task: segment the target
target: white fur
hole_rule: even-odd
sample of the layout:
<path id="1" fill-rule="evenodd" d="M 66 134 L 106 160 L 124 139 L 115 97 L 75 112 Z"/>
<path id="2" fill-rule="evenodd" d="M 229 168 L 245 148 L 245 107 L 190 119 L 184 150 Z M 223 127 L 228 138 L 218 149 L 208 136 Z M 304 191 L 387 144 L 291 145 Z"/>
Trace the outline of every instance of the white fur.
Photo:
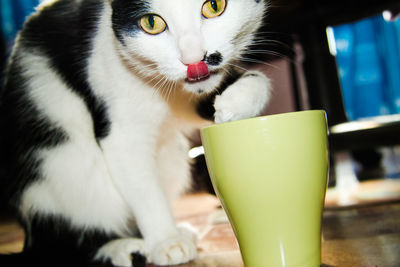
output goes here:
<path id="1" fill-rule="evenodd" d="M 249 71 L 240 79 L 228 88 L 230 89 L 225 91 L 221 95 L 216 97 L 215 104 L 216 113 L 215 114 L 215 122 L 219 123 L 238 120 L 257 116 L 264 108 L 266 104 L 266 100 L 269 99 L 269 94 L 270 82 L 263 74 L 257 71 Z"/>
<path id="2" fill-rule="evenodd" d="M 42 169 L 45 179 L 28 187 L 21 203 L 21 209 L 28 218 L 33 213 L 62 214 L 71 220 L 72 226 L 89 228 L 98 227 L 107 232 L 115 232 L 126 238 L 109 242 L 98 251 L 97 258 L 111 258 L 114 264 L 122 266 L 131 266 L 130 253 L 139 251 L 148 256 L 149 261 L 161 265 L 182 263 L 192 260 L 196 255 L 195 239 L 175 226 L 168 200 L 173 202 L 189 185 L 190 170 L 187 158 L 188 143 L 182 131 L 182 122 L 172 112 L 163 92 L 183 89 L 195 93 L 199 88 L 209 93 L 221 82 L 225 67 L 239 59 L 240 53 L 249 43 L 251 38 L 245 34 L 237 36 L 240 31 L 252 31 L 259 26 L 262 9 L 252 0 L 231 0 L 222 16 L 212 19 L 203 19 L 200 14 L 204 0 L 152 0 L 152 9 L 166 21 L 168 28 L 165 32 L 154 36 L 141 32 L 135 38 L 125 37 L 126 47 L 117 42 L 111 26 L 111 8 L 109 2 L 104 0 L 106 4 L 101 20 L 88 66 L 89 82 L 96 95 L 105 101 L 111 125 L 110 134 L 98 143 L 95 139 L 91 116 L 82 99 L 69 89 L 39 54 L 25 54 L 22 62 L 28 66 L 30 62 L 35 62 L 36 67 L 27 69 L 25 74 L 31 81 L 30 97 L 47 117 L 56 125 L 66 130 L 69 138 L 67 142 L 55 148 L 39 151 L 38 155 L 43 161 Z M 225 91 L 216 101 L 216 121 L 221 122 L 239 119 L 257 115 L 264 107 L 268 99 L 269 82 L 260 72 L 253 76 L 245 75 Z M 193 84 L 185 83 L 187 65 L 202 59 L 206 51 L 210 53 L 218 51 L 223 55 L 222 67 L 209 67 L 212 74 L 209 79 Z M 145 239 L 125 239 L 135 232 L 137 226 Z M 251 21 L 244 25 L 242 21 Z"/>

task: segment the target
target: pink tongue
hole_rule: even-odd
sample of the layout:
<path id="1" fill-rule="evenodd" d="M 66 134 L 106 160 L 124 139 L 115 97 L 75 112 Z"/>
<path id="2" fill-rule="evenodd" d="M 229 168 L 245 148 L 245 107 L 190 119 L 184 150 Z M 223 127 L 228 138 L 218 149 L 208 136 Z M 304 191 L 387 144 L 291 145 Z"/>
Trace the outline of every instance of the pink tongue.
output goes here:
<path id="1" fill-rule="evenodd" d="M 197 81 L 201 79 L 205 78 L 209 76 L 209 71 L 207 66 L 205 62 L 201 61 L 199 62 L 194 64 L 190 64 L 188 67 L 187 72 L 187 77 L 189 81 Z"/>

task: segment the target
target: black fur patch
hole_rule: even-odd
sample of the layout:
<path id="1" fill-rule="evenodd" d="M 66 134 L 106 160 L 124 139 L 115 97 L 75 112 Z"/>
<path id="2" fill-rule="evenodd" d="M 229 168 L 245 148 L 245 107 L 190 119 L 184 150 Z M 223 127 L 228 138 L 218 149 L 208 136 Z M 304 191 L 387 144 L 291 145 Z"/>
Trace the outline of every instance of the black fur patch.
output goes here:
<path id="1" fill-rule="evenodd" d="M 85 266 L 89 266 L 98 249 L 103 245 L 116 238 L 116 235 L 111 235 L 95 229 L 89 229 L 85 231 L 78 229 L 74 229 L 66 220 L 61 217 L 54 216 L 40 217 L 38 216 L 33 218 L 30 227 L 30 234 L 31 238 L 26 241 L 24 252 L 30 257 L 32 261 L 40 266 Z M 101 265 L 99 266 L 107 266 L 107 264 Z"/>
<path id="2" fill-rule="evenodd" d="M 71 88 L 80 96 L 84 99 L 93 118 L 95 135 L 99 139 L 106 137 L 110 129 L 110 122 L 107 117 L 107 108 L 104 102 L 99 97 L 95 96 L 87 80 L 87 62 L 92 49 L 92 40 L 96 33 L 98 22 L 103 6 L 102 1 L 92 0 L 87 0 L 78 5 L 75 1 L 65 0 L 59 0 L 28 20 L 21 34 L 20 42 L 26 47 L 30 47 L 38 49 L 51 59 L 51 62 L 58 73 Z"/>
<path id="3" fill-rule="evenodd" d="M 147 1 L 129 0 L 113 0 L 112 5 L 113 12 L 112 19 L 113 29 L 116 36 L 120 42 L 124 44 L 124 35 L 133 36 L 136 32 L 141 31 L 139 24 L 139 20 L 145 13 L 150 13 L 150 9 L 149 5 Z"/>
<path id="4" fill-rule="evenodd" d="M 219 51 L 215 51 L 217 52 L 211 54 L 207 56 L 206 56 L 205 60 L 208 65 L 216 66 L 220 64 L 222 62 L 223 58 L 223 57 Z"/>
<path id="5" fill-rule="evenodd" d="M 132 253 L 132 258 L 133 266 L 136 267 L 146 267 L 146 261 L 147 261 L 146 257 L 141 254 L 137 253 Z"/>

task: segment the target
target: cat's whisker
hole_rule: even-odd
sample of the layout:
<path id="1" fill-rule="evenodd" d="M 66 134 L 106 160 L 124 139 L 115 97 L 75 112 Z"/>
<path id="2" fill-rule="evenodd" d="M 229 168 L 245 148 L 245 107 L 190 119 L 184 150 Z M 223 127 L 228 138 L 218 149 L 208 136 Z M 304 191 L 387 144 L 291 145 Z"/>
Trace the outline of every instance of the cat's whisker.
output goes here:
<path id="1" fill-rule="evenodd" d="M 248 50 L 246 53 L 246 54 L 251 55 L 269 55 L 276 56 L 282 58 L 287 58 L 289 57 L 281 53 L 269 50 Z"/>
<path id="2" fill-rule="evenodd" d="M 274 43 L 272 44 L 277 44 L 285 46 L 290 47 L 289 45 L 284 42 L 278 40 L 272 39 L 258 38 L 260 39 L 256 38 L 254 38 L 252 43 L 269 44 Z"/>
<path id="3" fill-rule="evenodd" d="M 161 74 L 158 74 L 156 75 L 148 81 L 145 82 L 145 85 L 150 86 L 151 86 L 151 84 L 162 76 Z M 158 79 L 157 83 L 153 84 L 152 89 L 154 89 L 155 85 L 161 81 L 159 80 Z M 155 89 L 153 94 L 157 92 L 156 91 Z"/>
<path id="4" fill-rule="evenodd" d="M 280 37 L 283 38 L 291 38 L 291 35 L 287 33 L 280 32 L 274 31 L 258 31 L 254 36 L 254 38 L 261 39 L 275 39 Z"/>
<path id="5" fill-rule="evenodd" d="M 240 69 L 244 71 L 248 71 L 248 69 L 236 64 L 231 63 L 227 63 L 227 65 Z"/>
<path id="6" fill-rule="evenodd" d="M 154 78 L 152 78 L 147 82 L 144 84 L 149 85 L 154 81 L 160 78 L 161 76 L 162 78 L 162 74 L 158 73 L 156 73 L 158 74 L 152 77 Z"/>
<path id="7" fill-rule="evenodd" d="M 166 97 L 167 101 L 168 101 L 169 94 L 168 87 L 170 80 L 166 77 L 164 76 L 162 80 L 163 82 L 158 86 L 157 90 L 165 97 Z"/>
<path id="8" fill-rule="evenodd" d="M 234 75 L 227 69 L 229 68 L 223 67 L 222 68 L 222 69 L 227 75 L 232 76 Z"/>
<path id="9" fill-rule="evenodd" d="M 168 80 L 167 80 L 165 85 L 162 86 L 165 88 L 166 92 L 166 101 L 168 102 L 171 95 L 173 91 L 173 86 L 172 88 L 174 81 Z"/>
<path id="10" fill-rule="evenodd" d="M 156 78 L 162 77 L 152 86 L 153 92 L 153 97 L 157 94 L 161 94 L 162 96 L 162 92 L 163 93 L 161 89 L 162 89 L 162 85 L 167 79 L 166 77 L 160 74 L 156 76 L 158 77 Z"/>
<path id="11" fill-rule="evenodd" d="M 260 42 L 253 42 L 250 46 L 250 50 L 254 49 L 258 49 L 263 48 L 266 50 L 268 50 L 272 51 L 275 49 L 279 50 L 280 51 L 284 50 L 289 52 L 290 53 L 294 53 L 294 51 L 292 47 L 285 45 L 287 46 L 278 43 L 272 42 L 258 41 Z"/>
<path id="12" fill-rule="evenodd" d="M 161 93 L 162 93 L 163 95 L 164 91 L 163 89 L 166 87 L 164 87 L 165 85 L 168 81 L 168 80 L 165 76 L 160 80 L 163 81 L 159 84 L 157 86 L 156 90 Z"/>
<path id="13" fill-rule="evenodd" d="M 153 71 L 155 71 L 158 69 L 156 67 L 159 65 L 156 63 L 150 63 L 152 64 L 148 64 L 144 66 L 144 67 L 149 69 Z M 143 71 L 147 71 L 149 70 L 145 70 Z"/>
<path id="14" fill-rule="evenodd" d="M 177 81 L 172 81 L 171 84 L 170 92 L 172 95 L 175 91 L 177 87 Z"/>
<path id="15" fill-rule="evenodd" d="M 243 62 L 253 63 L 265 65 L 269 67 L 271 67 L 278 70 L 280 70 L 282 69 L 270 63 L 267 63 L 267 62 L 255 59 L 247 58 L 244 57 L 240 60 Z"/>
<path id="16" fill-rule="evenodd" d="M 168 91 L 167 101 L 169 98 L 173 93 L 175 88 L 175 81 L 169 81 L 168 84 L 167 93 Z"/>
<path id="17" fill-rule="evenodd" d="M 254 38 L 252 43 L 253 47 L 255 45 L 259 46 L 262 45 L 284 48 L 293 53 L 294 53 L 294 51 L 293 47 L 286 43 L 285 42 L 274 39 L 267 39 L 264 37 L 259 36 Z"/>

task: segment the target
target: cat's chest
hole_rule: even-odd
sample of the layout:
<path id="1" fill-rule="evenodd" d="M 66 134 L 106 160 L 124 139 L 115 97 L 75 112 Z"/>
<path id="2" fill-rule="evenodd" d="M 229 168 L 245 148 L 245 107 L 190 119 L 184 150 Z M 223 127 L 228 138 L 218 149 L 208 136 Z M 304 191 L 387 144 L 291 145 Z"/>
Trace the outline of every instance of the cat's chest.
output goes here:
<path id="1" fill-rule="evenodd" d="M 107 104 L 108 115 L 112 124 L 126 127 L 141 128 L 144 130 L 155 130 L 160 127 L 163 122 L 172 116 L 169 108 L 165 101 L 155 93 L 151 91 L 139 84 L 132 84 L 130 85 L 121 85 L 126 87 L 122 87 L 118 94 L 112 94 L 104 97 Z"/>
<path id="2" fill-rule="evenodd" d="M 100 69 L 95 64 L 91 64 L 94 68 L 89 67 L 89 81 L 94 92 L 105 104 L 108 118 L 112 125 L 128 125 L 142 125 L 148 127 L 158 127 L 166 117 L 170 116 L 169 108 L 165 100 L 152 88 L 143 81 L 118 64 L 101 65 Z"/>

